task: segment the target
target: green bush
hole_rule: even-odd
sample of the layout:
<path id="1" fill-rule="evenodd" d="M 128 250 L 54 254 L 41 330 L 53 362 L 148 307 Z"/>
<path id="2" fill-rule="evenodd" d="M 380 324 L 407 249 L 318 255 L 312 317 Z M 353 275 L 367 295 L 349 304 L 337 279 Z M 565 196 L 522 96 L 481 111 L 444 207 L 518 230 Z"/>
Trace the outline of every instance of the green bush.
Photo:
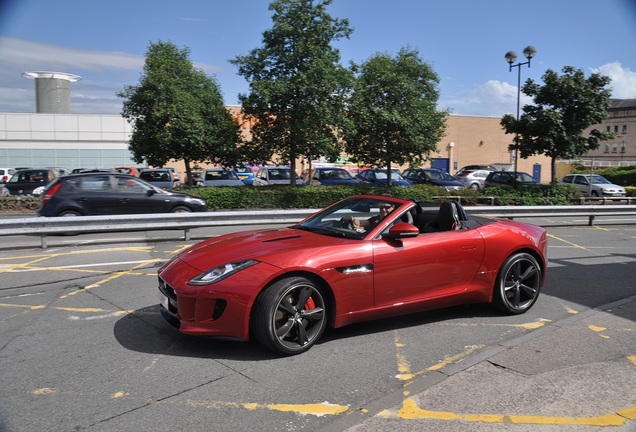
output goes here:
<path id="1" fill-rule="evenodd" d="M 521 205 L 525 206 L 542 205 L 570 205 L 573 200 L 580 197 L 580 191 L 576 188 L 572 186 L 538 185 L 519 188 L 520 189 L 506 188 L 497 186 L 485 188 L 481 191 L 484 196 L 490 196 L 495 197 L 494 205 Z"/>
<path id="2" fill-rule="evenodd" d="M 485 197 L 494 197 L 492 205 L 570 205 L 581 197 L 580 191 L 572 186 L 560 186 L 542 185 L 522 188 L 515 190 L 510 188 L 492 187 L 481 190 L 463 189 L 449 192 L 440 187 L 425 185 L 417 185 L 413 187 L 378 187 L 359 184 L 361 185 L 317 186 L 219 187 L 185 187 L 177 190 L 197 196 L 205 200 L 210 210 L 240 209 L 271 209 L 322 208 L 347 197 L 360 194 L 389 195 L 395 197 L 416 200 L 423 203 L 437 203 L 447 200 L 451 197 L 460 197 L 463 205 L 485 204 Z M 39 204 L 39 198 L 31 196 L 0 196 L 0 211 L 36 211 Z M 636 187 L 627 187 L 627 196 L 636 196 Z"/>
<path id="3" fill-rule="evenodd" d="M 462 204 L 467 205 L 481 204 L 483 197 L 495 197 L 494 205 L 570 205 L 571 201 L 580 197 L 580 192 L 572 186 L 553 186 L 543 185 L 524 188 L 517 190 L 509 188 L 493 187 L 478 191 L 470 189 L 457 190 L 449 192 L 440 187 L 425 185 L 417 185 L 413 187 L 379 187 L 364 185 L 344 185 L 340 186 L 301 186 L 235 187 L 194 187 L 184 191 L 203 198 L 211 210 L 232 209 L 281 208 L 285 209 L 300 208 L 321 208 L 352 195 L 363 194 L 385 195 L 414 200 L 425 203 L 435 203 L 447 200 L 451 197 L 461 197 Z"/>
<path id="4" fill-rule="evenodd" d="M 12 196 L 0 195 L 0 210 L 5 211 L 34 211 L 38 209 L 40 200 L 39 198 L 31 195 L 21 196 Z"/>

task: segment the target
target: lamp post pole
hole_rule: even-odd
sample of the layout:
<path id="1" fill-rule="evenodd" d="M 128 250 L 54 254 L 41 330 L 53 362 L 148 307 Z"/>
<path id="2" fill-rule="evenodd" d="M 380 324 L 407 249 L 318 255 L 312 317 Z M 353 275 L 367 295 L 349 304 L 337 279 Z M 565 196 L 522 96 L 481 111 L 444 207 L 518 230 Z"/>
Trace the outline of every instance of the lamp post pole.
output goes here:
<path id="1" fill-rule="evenodd" d="M 514 154 L 514 174 L 513 185 L 516 190 L 517 184 L 518 161 L 519 139 L 518 127 L 520 115 L 520 96 L 521 74 L 521 66 L 526 65 L 530 66 L 531 60 L 536 53 L 536 49 L 532 46 L 527 46 L 523 51 L 523 55 L 526 57 L 527 61 L 513 64 L 517 58 L 516 52 L 512 51 L 507 52 L 505 56 L 506 61 L 509 63 L 509 71 L 511 72 L 514 67 L 516 67 L 518 71 L 517 96 L 516 119 L 516 128 Z"/>

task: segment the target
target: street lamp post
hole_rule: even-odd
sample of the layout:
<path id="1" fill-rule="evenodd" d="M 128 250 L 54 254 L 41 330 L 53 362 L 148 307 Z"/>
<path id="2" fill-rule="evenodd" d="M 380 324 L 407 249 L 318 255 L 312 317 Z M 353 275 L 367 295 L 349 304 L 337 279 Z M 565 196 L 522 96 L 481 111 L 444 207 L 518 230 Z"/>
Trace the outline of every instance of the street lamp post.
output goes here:
<path id="1" fill-rule="evenodd" d="M 520 96 L 521 74 L 521 66 L 526 65 L 530 66 L 531 60 L 536 53 L 536 49 L 530 45 L 523 50 L 523 55 L 526 57 L 527 61 L 513 64 L 517 58 L 516 52 L 510 51 L 505 54 L 505 58 L 509 65 L 510 73 L 515 66 L 518 71 L 517 96 L 516 119 L 516 128 L 514 155 L 514 183 L 513 185 L 516 189 L 517 183 L 518 159 L 519 137 L 518 126 L 520 115 Z"/>

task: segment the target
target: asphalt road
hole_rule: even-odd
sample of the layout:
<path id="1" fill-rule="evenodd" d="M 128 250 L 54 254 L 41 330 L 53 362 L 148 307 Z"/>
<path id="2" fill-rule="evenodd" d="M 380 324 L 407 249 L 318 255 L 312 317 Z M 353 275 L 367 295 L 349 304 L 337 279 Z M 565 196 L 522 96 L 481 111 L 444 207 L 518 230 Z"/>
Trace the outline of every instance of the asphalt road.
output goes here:
<path id="1" fill-rule="evenodd" d="M 547 283 L 538 303 L 524 316 L 503 316 L 486 305 L 471 305 L 361 324 L 330 331 L 307 354 L 288 358 L 277 358 L 256 344 L 182 336 L 159 317 L 155 271 L 164 260 L 191 244 L 165 232 L 50 237 L 48 249 L 41 249 L 39 238 L 14 237 L 0 245 L 0 431 L 136 431 L 212 430 L 217 431 L 380 430 L 544 431 L 636 430 L 628 414 L 636 410 L 636 283 L 636 225 L 615 225 L 600 227 L 550 227 L 549 268 Z M 604 425 L 598 418 L 624 419 L 621 424 Z M 566 419 L 589 419 L 586 424 L 568 424 Z"/>

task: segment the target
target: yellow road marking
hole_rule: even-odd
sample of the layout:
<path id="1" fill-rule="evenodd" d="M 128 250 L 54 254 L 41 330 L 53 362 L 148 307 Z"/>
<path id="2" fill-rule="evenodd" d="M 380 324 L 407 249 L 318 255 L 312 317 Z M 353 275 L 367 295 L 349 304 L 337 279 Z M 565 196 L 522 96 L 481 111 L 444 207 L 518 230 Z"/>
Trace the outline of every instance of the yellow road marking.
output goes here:
<path id="1" fill-rule="evenodd" d="M 73 296 L 81 292 L 100 286 L 105 283 L 113 280 L 125 275 L 131 274 L 135 270 L 141 267 L 147 266 L 147 265 L 158 261 L 160 259 L 156 258 L 141 263 L 131 269 L 123 271 L 116 272 L 110 276 L 94 284 L 87 286 L 83 288 L 69 293 L 60 297 L 60 299 L 65 299 L 71 296 Z"/>
<path id="2" fill-rule="evenodd" d="M 636 366 L 636 356 L 629 356 L 626 358 L 630 361 Z"/>
<path id="3" fill-rule="evenodd" d="M 326 402 L 315 404 L 273 404 L 251 403 L 243 403 L 216 401 L 204 401 L 188 400 L 187 404 L 192 406 L 199 407 L 201 406 L 210 409 L 214 409 L 226 407 L 241 408 L 246 409 L 250 411 L 260 409 L 284 412 L 291 412 L 299 414 L 320 416 L 341 414 L 345 412 L 349 409 L 349 405 L 337 405 Z"/>
<path id="4" fill-rule="evenodd" d="M 633 420 L 636 416 L 636 406 L 625 409 L 616 413 L 608 414 L 592 417 L 564 417 L 529 415 L 472 414 L 461 414 L 450 412 L 425 410 L 417 406 L 414 400 L 410 399 L 406 399 L 403 403 L 402 407 L 394 414 L 389 409 L 381 412 L 375 416 L 386 418 L 398 418 L 406 420 L 423 419 L 430 419 L 448 421 L 458 420 L 470 422 L 514 424 L 551 425 L 580 425 L 604 427 L 607 426 L 621 426 L 625 424 L 626 420 Z"/>

